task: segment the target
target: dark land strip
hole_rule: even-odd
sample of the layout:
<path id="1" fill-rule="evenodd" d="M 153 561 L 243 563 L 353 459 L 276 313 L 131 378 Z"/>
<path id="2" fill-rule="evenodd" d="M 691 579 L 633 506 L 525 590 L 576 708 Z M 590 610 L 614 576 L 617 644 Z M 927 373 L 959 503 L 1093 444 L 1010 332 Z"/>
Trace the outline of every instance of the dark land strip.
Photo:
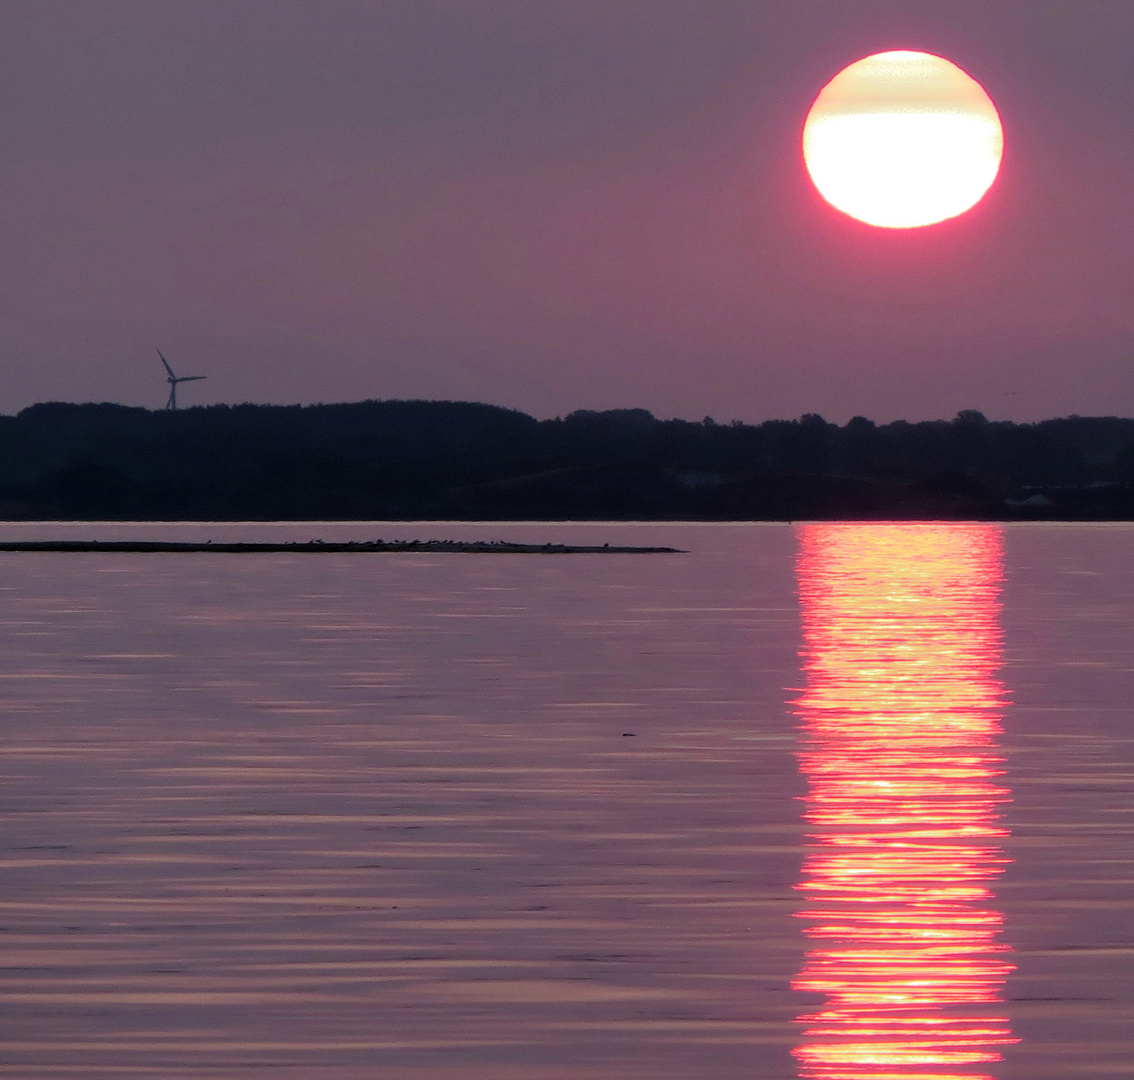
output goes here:
<path id="1" fill-rule="evenodd" d="M 602 545 L 531 544 L 500 541 L 464 541 L 442 540 L 335 542 L 320 541 L 271 543 L 253 542 L 221 543 L 142 541 L 67 541 L 0 542 L 0 552 L 39 552 L 62 553 L 106 552 L 119 553 L 224 553 L 243 554 L 276 553 L 378 553 L 392 552 L 504 554 L 656 554 L 683 553 L 678 549 L 667 547 L 645 547 Z"/>

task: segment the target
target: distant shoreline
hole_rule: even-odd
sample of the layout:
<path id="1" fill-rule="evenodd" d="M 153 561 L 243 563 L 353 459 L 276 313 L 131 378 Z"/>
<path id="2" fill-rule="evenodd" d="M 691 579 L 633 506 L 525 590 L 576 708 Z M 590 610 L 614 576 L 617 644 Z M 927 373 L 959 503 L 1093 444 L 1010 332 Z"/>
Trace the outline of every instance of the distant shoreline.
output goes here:
<path id="1" fill-rule="evenodd" d="M 598 545 L 538 544 L 498 541 L 464 541 L 442 540 L 335 542 L 239 542 L 233 543 L 141 541 L 29 541 L 0 543 L 0 552 L 19 553 L 203 553 L 236 554 L 291 553 L 382 553 L 397 552 L 483 554 L 657 554 L 684 553 L 675 548 Z"/>
<path id="2" fill-rule="evenodd" d="M 993 421 L 970 409 L 949 420 L 877 424 L 860 416 L 839 427 L 816 414 L 755 424 L 657 419 L 645 409 L 582 410 L 552 421 L 476 402 L 373 401 L 321 406 L 221 406 L 155 411 L 105 404 L 42 403 L 0 420 L 0 521 L 461 521 L 461 532 L 485 529 L 488 522 L 903 520 L 1134 520 L 1134 419 L 1071 417 L 1028 424 Z"/>

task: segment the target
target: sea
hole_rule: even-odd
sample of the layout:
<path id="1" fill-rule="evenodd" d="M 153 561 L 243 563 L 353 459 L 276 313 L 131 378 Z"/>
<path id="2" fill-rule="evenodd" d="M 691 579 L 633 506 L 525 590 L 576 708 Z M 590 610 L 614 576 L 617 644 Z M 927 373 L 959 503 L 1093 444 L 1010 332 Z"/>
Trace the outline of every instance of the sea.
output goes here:
<path id="1" fill-rule="evenodd" d="M 1108 1080 L 1134 1075 L 1134 526 L 1122 524 L 868 523 L 68 523 L 0 523 L 0 539 L 284 540 L 463 539 L 678 547 L 682 554 L 0 554 L 0 804 L 0 1077 L 36 1080 Z"/>

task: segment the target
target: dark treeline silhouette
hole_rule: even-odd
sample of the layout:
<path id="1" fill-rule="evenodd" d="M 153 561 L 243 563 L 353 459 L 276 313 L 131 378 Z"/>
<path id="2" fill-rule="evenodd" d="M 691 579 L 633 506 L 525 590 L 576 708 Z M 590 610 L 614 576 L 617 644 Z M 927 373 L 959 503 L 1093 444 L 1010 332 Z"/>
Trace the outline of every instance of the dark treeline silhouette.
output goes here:
<path id="1" fill-rule="evenodd" d="M 460 402 L 368 401 L 362 403 L 306 406 L 215 406 L 155 412 L 109 404 L 40 404 L 0 420 L 0 519 L 648 519 L 787 520 L 805 518 L 991 518 L 1134 519 L 1134 419 L 1070 417 L 1031 424 L 992 422 L 970 410 L 949 421 L 874 423 L 860 416 L 839 427 L 814 414 L 756 424 L 656 419 L 646 410 L 581 411 L 547 422 L 496 406 Z"/>

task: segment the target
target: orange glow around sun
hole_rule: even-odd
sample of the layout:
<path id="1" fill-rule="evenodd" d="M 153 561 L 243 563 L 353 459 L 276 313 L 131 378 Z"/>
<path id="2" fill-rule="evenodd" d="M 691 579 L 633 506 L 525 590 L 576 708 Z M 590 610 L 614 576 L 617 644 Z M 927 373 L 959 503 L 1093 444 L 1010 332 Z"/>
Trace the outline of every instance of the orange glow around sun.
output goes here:
<path id="1" fill-rule="evenodd" d="M 872 55 L 845 68 L 820 93 L 807 116 L 803 139 L 804 160 L 816 188 L 827 201 L 848 215 L 875 226 L 899 229 L 930 225 L 963 214 L 981 200 L 998 175 L 1004 148 L 1003 130 L 996 108 L 982 86 L 950 61 L 924 52 L 894 51 Z"/>
<path id="2" fill-rule="evenodd" d="M 795 1053 L 804 1080 L 990 1080 L 986 1067 L 1002 1059 L 998 1048 L 1013 1041 L 1006 1018 L 995 1008 L 1011 970 L 990 883 L 1006 866 L 998 809 L 1008 798 L 996 745 L 1004 692 L 995 677 L 1001 654 L 998 625 L 1001 540 L 999 527 L 976 524 L 818 524 L 802 528 L 798 571 L 804 623 L 806 686 L 796 704 L 804 729 L 800 764 L 809 784 L 805 815 L 810 834 L 800 889 L 809 950 L 794 987 L 824 1000 L 800 1019 L 805 1034 Z"/>

